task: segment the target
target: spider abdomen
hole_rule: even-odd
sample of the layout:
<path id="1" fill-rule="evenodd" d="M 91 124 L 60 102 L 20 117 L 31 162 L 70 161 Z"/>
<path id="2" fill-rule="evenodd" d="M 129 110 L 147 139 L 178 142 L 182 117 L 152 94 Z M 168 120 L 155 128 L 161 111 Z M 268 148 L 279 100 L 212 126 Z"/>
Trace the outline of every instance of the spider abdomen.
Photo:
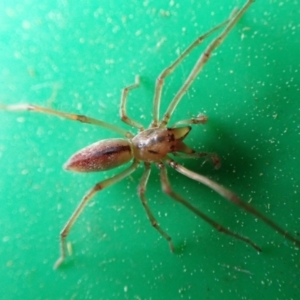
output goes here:
<path id="1" fill-rule="evenodd" d="M 119 166 L 131 160 L 132 158 L 132 149 L 129 141 L 124 139 L 110 139 L 106 140 L 102 140 L 92 144 L 82 149 L 76 153 L 68 160 L 64 166 L 64 168 L 71 171 L 80 172 L 94 172 L 108 170 Z"/>

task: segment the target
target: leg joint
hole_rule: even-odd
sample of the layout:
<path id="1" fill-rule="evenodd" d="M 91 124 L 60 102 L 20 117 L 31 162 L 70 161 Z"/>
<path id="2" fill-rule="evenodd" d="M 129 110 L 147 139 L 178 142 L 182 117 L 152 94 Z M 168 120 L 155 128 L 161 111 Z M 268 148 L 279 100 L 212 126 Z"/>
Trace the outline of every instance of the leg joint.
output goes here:
<path id="1" fill-rule="evenodd" d="M 154 228 L 158 228 L 158 224 L 156 220 L 151 220 L 151 224 Z"/>
<path id="2" fill-rule="evenodd" d="M 171 195 L 172 193 L 171 187 L 169 185 L 163 184 L 162 187 L 163 192 L 167 194 L 167 195 Z"/>

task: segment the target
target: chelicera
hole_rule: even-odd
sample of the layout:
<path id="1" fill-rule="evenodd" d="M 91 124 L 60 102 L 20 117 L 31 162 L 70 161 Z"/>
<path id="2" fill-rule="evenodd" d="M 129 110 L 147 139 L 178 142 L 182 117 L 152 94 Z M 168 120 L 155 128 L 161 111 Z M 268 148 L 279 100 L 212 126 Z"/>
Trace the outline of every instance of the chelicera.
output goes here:
<path id="1" fill-rule="evenodd" d="M 144 164 L 145 169 L 139 184 L 138 192 L 143 206 L 152 225 L 168 243 L 172 252 L 174 248 L 171 237 L 162 229 L 148 206 L 145 194 L 147 184 L 150 174 L 150 166 L 152 162 L 159 168 L 162 189 L 169 196 L 180 203 L 219 231 L 248 244 L 258 251 L 262 251 L 253 241 L 246 237 L 233 232 L 212 219 L 187 201 L 173 190 L 169 182 L 166 166 L 169 166 L 178 172 L 212 189 L 223 197 L 269 225 L 269 226 L 299 247 L 300 241 L 287 232 L 271 220 L 262 214 L 249 204 L 241 200 L 236 194 L 219 184 L 204 176 L 189 170 L 174 160 L 170 155 L 191 158 L 203 158 L 211 160 L 217 169 L 220 164 L 217 154 L 202 152 L 196 152 L 183 142 L 190 131 L 192 124 L 204 124 L 207 120 L 207 116 L 199 115 L 195 118 L 177 122 L 172 126 L 168 126 L 170 118 L 179 102 L 210 57 L 212 53 L 223 41 L 249 7 L 255 0 L 248 0 L 240 10 L 234 10 L 227 20 L 196 39 L 170 66 L 163 70 L 157 79 L 154 95 L 153 106 L 153 119 L 147 130 L 143 125 L 127 116 L 126 109 L 127 94 L 139 86 L 139 77 L 137 76 L 134 84 L 123 89 L 121 98 L 120 115 L 123 122 L 138 130 L 138 134 L 134 135 L 129 131 L 103 121 L 81 115 L 66 113 L 47 108 L 29 104 L 7 105 L 0 105 L 3 110 L 27 110 L 54 115 L 63 118 L 99 126 L 120 134 L 123 138 L 110 139 L 97 142 L 81 150 L 73 155 L 64 166 L 66 170 L 77 172 L 94 172 L 112 169 L 131 161 L 131 165 L 116 175 L 98 183 L 84 196 L 72 215 L 65 225 L 60 234 L 60 256 L 55 264 L 55 268 L 61 265 L 66 256 L 66 239 L 72 227 L 88 202 L 93 198 L 96 193 L 122 180 L 135 171 L 140 164 Z M 161 119 L 159 117 L 160 100 L 165 78 L 172 73 L 185 57 L 207 37 L 221 28 L 225 29 L 210 43 L 198 60 L 175 96 Z"/>

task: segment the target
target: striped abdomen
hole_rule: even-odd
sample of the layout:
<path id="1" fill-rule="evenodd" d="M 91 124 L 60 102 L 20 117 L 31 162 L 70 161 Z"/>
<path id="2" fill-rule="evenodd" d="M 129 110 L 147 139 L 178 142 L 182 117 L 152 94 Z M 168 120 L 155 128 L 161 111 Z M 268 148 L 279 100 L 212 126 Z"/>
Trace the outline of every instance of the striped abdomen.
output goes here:
<path id="1" fill-rule="evenodd" d="M 86 147 L 76 153 L 68 160 L 64 166 L 64 168 L 71 171 L 80 172 L 92 172 L 108 170 L 119 166 L 131 160 L 132 158 L 132 152 L 130 142 L 126 140 L 122 139 L 110 139 L 106 140 L 102 140 Z"/>

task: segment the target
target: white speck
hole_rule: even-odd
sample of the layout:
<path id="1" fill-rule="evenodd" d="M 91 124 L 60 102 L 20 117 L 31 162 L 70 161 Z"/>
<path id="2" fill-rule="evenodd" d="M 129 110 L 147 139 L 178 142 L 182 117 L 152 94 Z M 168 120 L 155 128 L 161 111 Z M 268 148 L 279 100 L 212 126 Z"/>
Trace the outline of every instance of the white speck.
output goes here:
<path id="1" fill-rule="evenodd" d="M 20 59 L 22 56 L 23 55 L 19 52 L 14 52 L 14 56 L 18 59 Z"/>
<path id="2" fill-rule="evenodd" d="M 22 27 L 25 29 L 30 29 L 31 27 L 31 25 L 29 21 L 24 20 L 22 23 Z"/>
<path id="3" fill-rule="evenodd" d="M 22 123 L 24 123 L 25 119 L 24 117 L 18 117 L 17 120 L 17 122 Z"/>
<path id="4" fill-rule="evenodd" d="M 100 17 L 98 16 L 103 14 L 103 9 L 102 8 L 98 8 L 94 13 L 94 16 L 95 18 Z"/>
<path id="5" fill-rule="evenodd" d="M 8 260 L 10 261 L 7 261 L 6 265 L 7 267 L 11 267 L 13 265 L 13 261 L 12 260 Z"/>
<path id="6" fill-rule="evenodd" d="M 8 237 L 10 236 L 4 236 L 2 239 L 3 242 L 8 242 L 10 238 Z"/>
<path id="7" fill-rule="evenodd" d="M 170 16 L 170 12 L 162 9 L 159 11 L 159 14 L 163 17 L 169 17 Z"/>
<path id="8" fill-rule="evenodd" d="M 110 65 L 115 63 L 114 59 L 106 59 L 105 62 L 106 64 L 110 64 Z"/>
<path id="9" fill-rule="evenodd" d="M 7 8 L 6 11 L 7 16 L 12 17 L 14 17 L 16 14 L 14 10 L 10 8 Z"/>
<path id="10" fill-rule="evenodd" d="M 23 169 L 21 172 L 22 175 L 26 175 L 30 172 L 26 169 Z"/>
<path id="11" fill-rule="evenodd" d="M 140 36 L 142 34 L 142 30 L 137 30 L 135 34 L 136 36 Z"/>
<path id="12" fill-rule="evenodd" d="M 161 47 L 161 46 L 166 40 L 166 38 L 164 37 L 158 41 L 156 45 L 157 48 Z"/>

